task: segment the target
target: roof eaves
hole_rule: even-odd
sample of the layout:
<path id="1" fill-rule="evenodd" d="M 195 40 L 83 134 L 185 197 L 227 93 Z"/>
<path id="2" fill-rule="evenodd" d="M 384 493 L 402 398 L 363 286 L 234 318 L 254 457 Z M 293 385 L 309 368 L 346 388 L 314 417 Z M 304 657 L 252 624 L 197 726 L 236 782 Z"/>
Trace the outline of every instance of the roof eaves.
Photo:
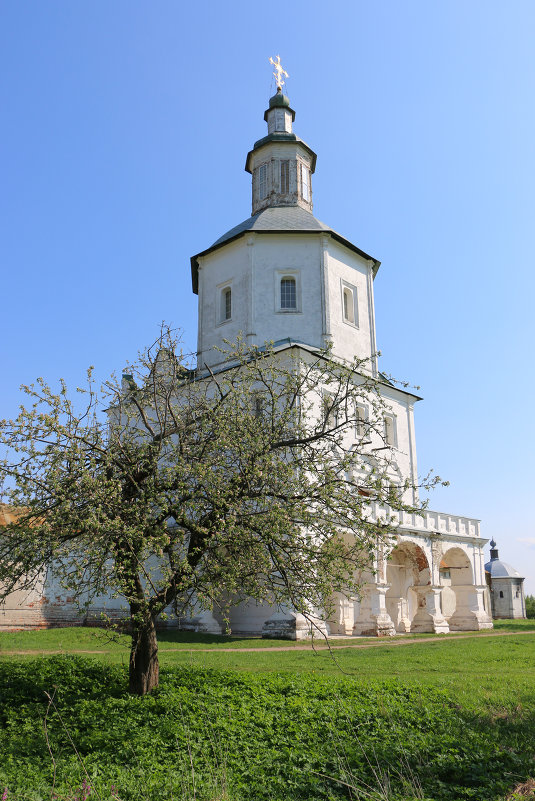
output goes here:
<path id="1" fill-rule="evenodd" d="M 293 142 L 302 146 L 311 156 L 311 164 L 310 168 L 313 175 L 317 160 L 317 154 L 301 139 L 296 134 L 290 133 L 274 132 L 256 141 L 252 149 L 247 154 L 245 166 L 245 171 L 251 174 L 250 161 L 253 153 L 259 150 L 265 146 L 273 142 Z"/>
<path id="2" fill-rule="evenodd" d="M 368 254 L 346 239 L 331 229 L 280 229 L 262 230 L 246 229 L 238 232 L 230 238 L 217 242 L 201 252 L 191 257 L 192 290 L 194 294 L 198 294 L 198 259 L 203 257 L 230 243 L 235 241 L 246 234 L 254 233 L 258 235 L 285 234 L 325 234 L 329 235 L 334 239 L 366 260 L 373 263 L 372 270 L 374 279 L 381 264 L 381 262 Z"/>

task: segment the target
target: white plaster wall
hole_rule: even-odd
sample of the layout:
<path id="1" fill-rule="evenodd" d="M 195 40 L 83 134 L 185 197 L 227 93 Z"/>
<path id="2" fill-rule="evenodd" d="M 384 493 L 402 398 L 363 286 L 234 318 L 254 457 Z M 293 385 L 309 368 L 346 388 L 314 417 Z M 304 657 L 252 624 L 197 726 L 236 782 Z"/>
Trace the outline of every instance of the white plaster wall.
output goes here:
<path id="1" fill-rule="evenodd" d="M 8 596 L 0 606 L 0 629 L 14 629 L 41 628 L 70 625 L 81 625 L 86 617 L 99 623 L 102 611 L 113 617 L 121 616 L 121 601 L 110 596 L 101 596 L 94 599 L 88 615 L 80 613 L 79 607 L 74 601 L 73 595 L 62 587 L 54 574 L 53 568 L 48 568 L 42 579 L 33 590 L 17 589 Z"/>
<path id="2" fill-rule="evenodd" d="M 322 347 L 331 339 L 335 356 L 351 361 L 356 357 L 371 360 L 375 352 L 375 331 L 373 307 L 372 268 L 370 263 L 324 234 L 263 234 L 251 233 L 203 257 L 199 272 L 199 344 L 200 362 L 213 366 L 222 360 L 214 348 L 222 345 L 224 339 L 233 340 L 242 332 L 252 345 L 289 338 L 317 347 Z M 279 283 L 281 275 L 285 271 L 296 276 L 298 292 L 297 311 L 282 311 L 279 307 Z M 343 282 L 356 289 L 358 313 L 355 325 L 344 321 L 342 294 Z M 229 281 L 232 289 L 232 320 L 221 323 L 219 306 L 221 286 Z"/>
<path id="3" fill-rule="evenodd" d="M 360 359 L 370 359 L 370 370 L 372 357 L 375 352 L 375 335 L 373 315 L 373 299 L 370 295 L 371 275 L 371 263 L 338 243 L 329 236 L 326 252 L 326 268 L 328 288 L 328 329 L 333 342 L 334 354 L 350 362 L 356 357 Z M 354 325 L 344 320 L 342 290 L 343 282 L 357 290 L 358 318 Z"/>
<path id="4" fill-rule="evenodd" d="M 233 634 L 261 634 L 265 621 L 278 611 L 276 607 L 265 604 L 259 604 L 252 601 L 245 602 L 231 608 L 229 617 L 231 630 Z"/>
<path id="5" fill-rule="evenodd" d="M 516 580 L 508 578 L 504 578 L 500 579 L 492 578 L 493 611 L 494 617 L 506 619 L 520 618 L 524 617 L 523 592 L 523 588 L 520 589 L 520 594 L 518 598 L 516 596 Z M 503 598 L 500 598 L 500 591 L 503 592 Z"/>
<path id="6" fill-rule="evenodd" d="M 225 347 L 224 340 L 235 341 L 240 333 L 247 335 L 250 312 L 250 257 L 246 237 L 206 255 L 202 260 L 199 271 L 199 292 L 198 296 L 199 312 L 198 353 L 199 368 L 205 364 L 212 366 L 221 362 L 224 357 L 214 349 L 218 347 Z M 220 287 L 228 282 L 232 292 L 232 315 L 230 321 L 220 322 Z"/>
<path id="7" fill-rule="evenodd" d="M 199 365 L 206 364 L 213 366 L 222 361 L 222 356 L 214 348 L 224 346 L 223 339 L 235 341 L 239 333 L 245 335 L 249 343 L 261 345 L 265 342 L 291 338 L 318 347 L 323 347 L 320 264 L 321 256 L 319 235 L 259 235 L 251 234 L 215 251 L 203 258 L 199 275 Z M 280 311 L 279 306 L 281 272 L 296 276 L 298 294 L 297 311 Z M 226 282 L 231 282 L 232 294 L 232 319 L 222 324 L 219 320 L 219 305 L 220 287 Z"/>
<path id="8" fill-rule="evenodd" d="M 253 309 L 254 329 L 257 344 L 289 338 L 318 347 L 323 347 L 322 332 L 321 280 L 320 269 L 321 252 L 319 235 L 267 235 L 256 237 L 253 253 Z M 280 311 L 280 279 L 285 272 L 296 277 L 297 285 L 297 311 Z"/>
<path id="9" fill-rule="evenodd" d="M 381 385 L 381 394 L 385 403 L 385 411 L 394 417 L 395 425 L 395 444 L 392 450 L 392 456 L 398 466 L 402 479 L 409 478 L 415 485 L 418 481 L 417 468 L 416 446 L 413 422 L 413 399 L 396 390 Z M 417 502 L 417 490 L 410 499 L 410 502 Z"/>

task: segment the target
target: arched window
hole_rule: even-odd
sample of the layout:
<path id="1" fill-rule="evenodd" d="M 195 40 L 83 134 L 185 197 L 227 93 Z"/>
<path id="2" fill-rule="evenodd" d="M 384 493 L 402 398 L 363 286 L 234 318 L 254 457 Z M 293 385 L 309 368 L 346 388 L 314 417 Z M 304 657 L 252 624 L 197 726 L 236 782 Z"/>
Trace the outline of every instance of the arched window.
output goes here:
<path id="1" fill-rule="evenodd" d="M 283 277 L 280 282 L 280 309 L 295 310 L 297 309 L 297 303 L 296 280 L 292 277 Z"/>
<path id="2" fill-rule="evenodd" d="M 221 297 L 220 319 L 223 322 L 231 319 L 232 315 L 232 292 L 230 287 L 227 287 L 222 290 Z"/>

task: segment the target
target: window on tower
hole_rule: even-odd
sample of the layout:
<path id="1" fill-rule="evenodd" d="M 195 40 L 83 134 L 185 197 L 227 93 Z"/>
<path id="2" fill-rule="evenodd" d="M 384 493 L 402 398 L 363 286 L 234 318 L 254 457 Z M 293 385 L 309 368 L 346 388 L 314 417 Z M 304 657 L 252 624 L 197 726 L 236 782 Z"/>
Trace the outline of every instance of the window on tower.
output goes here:
<path id="1" fill-rule="evenodd" d="M 308 202 L 310 199 L 310 188 L 309 169 L 305 164 L 301 163 L 299 167 L 300 177 L 300 192 L 302 199 Z"/>
<path id="2" fill-rule="evenodd" d="M 280 163 L 280 194 L 288 194 L 289 190 L 289 160 L 282 160 Z"/>
<path id="3" fill-rule="evenodd" d="M 268 165 L 264 164 L 259 167 L 258 177 L 259 185 L 259 198 L 262 200 L 266 198 L 268 193 L 267 190 L 267 166 Z"/>
<path id="4" fill-rule="evenodd" d="M 343 321 L 352 325 L 358 327 L 358 316 L 357 295 L 357 291 L 356 287 L 350 285 L 343 281 L 342 282 L 342 305 Z"/>
<path id="5" fill-rule="evenodd" d="M 220 292 L 219 317 L 219 321 L 220 323 L 228 321 L 232 318 L 232 292 L 231 287 L 227 286 L 222 288 Z"/>
<path id="6" fill-rule="evenodd" d="M 344 319 L 350 323 L 354 323 L 354 311 L 353 294 L 351 290 L 346 287 L 343 291 L 343 303 Z"/>
<path id="7" fill-rule="evenodd" d="M 355 408 L 356 426 L 356 434 L 359 438 L 366 434 L 366 422 L 367 414 L 366 407 L 358 403 Z"/>
<path id="8" fill-rule="evenodd" d="M 297 310 L 297 301 L 296 280 L 292 277 L 282 277 L 280 284 L 280 308 L 284 310 Z"/>
<path id="9" fill-rule="evenodd" d="M 394 415 L 385 415 L 384 420 L 384 439 L 385 445 L 392 447 L 396 447 L 396 430 L 395 419 Z"/>

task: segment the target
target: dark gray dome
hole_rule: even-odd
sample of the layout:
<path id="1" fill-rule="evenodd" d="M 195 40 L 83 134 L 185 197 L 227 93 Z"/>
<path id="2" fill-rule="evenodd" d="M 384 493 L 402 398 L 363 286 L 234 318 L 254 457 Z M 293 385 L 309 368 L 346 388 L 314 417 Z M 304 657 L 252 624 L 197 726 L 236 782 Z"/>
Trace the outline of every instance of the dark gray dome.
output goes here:
<path id="1" fill-rule="evenodd" d="M 485 571 L 489 572 L 492 578 L 523 578 L 518 571 L 508 564 L 498 559 L 492 559 L 485 564 Z"/>

